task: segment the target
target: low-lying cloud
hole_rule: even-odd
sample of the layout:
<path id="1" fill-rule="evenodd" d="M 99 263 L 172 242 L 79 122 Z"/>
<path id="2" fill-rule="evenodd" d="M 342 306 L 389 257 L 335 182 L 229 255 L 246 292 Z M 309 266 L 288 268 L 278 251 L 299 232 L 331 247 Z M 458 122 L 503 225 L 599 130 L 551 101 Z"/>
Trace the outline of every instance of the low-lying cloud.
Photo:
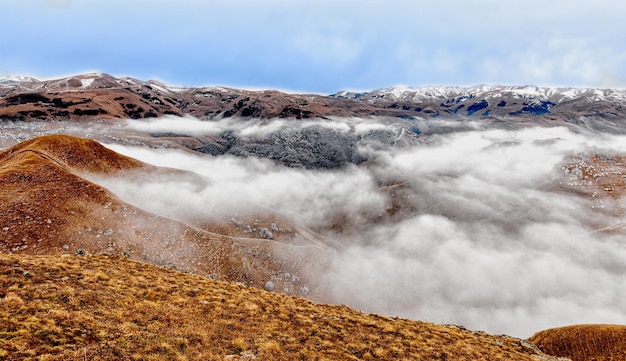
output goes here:
<path id="1" fill-rule="evenodd" d="M 182 151 L 108 145 L 115 150 L 155 165 L 186 170 L 198 176 L 153 175 L 120 181 L 112 178 L 97 180 L 125 200 L 166 217 L 189 219 L 271 211 L 333 239 L 335 249 L 327 272 L 316 276 L 326 285 L 327 301 L 346 304 L 371 312 L 441 323 L 461 324 L 469 328 L 524 337 L 546 328 L 579 323 L 626 323 L 626 290 L 623 285 L 626 268 L 624 200 L 591 198 L 575 193 L 562 166 L 572 155 L 588 153 L 626 153 L 626 138 L 606 135 L 587 135 L 562 128 L 533 128 L 514 130 L 474 130 L 429 136 L 428 140 L 410 147 L 365 149 L 376 161 L 359 166 L 351 165 L 335 170 L 294 169 L 255 157 L 201 156 Z M 160 121 L 132 126 L 141 131 L 191 132 L 170 123 Z M 200 130 L 221 133 L 225 128 Z M 193 122 L 193 127 L 215 127 Z M 250 132 L 266 131 L 261 127 Z"/>
<path id="2" fill-rule="evenodd" d="M 598 139 L 586 137 L 561 128 L 534 128 L 518 131 L 489 130 L 443 135 L 435 145 L 386 154 L 385 176 L 410 183 L 411 187 L 403 196 L 410 198 L 416 215 L 395 224 L 374 227 L 373 240 L 365 247 L 357 242 L 347 252 L 341 252 L 335 260 L 331 278 L 338 283 L 334 293 L 339 301 L 350 295 L 353 304 L 370 311 L 395 314 L 437 322 L 461 323 L 469 327 L 528 336 L 539 329 L 566 324 L 593 322 L 624 322 L 626 318 L 625 290 L 620 285 L 626 272 L 626 252 L 623 242 L 626 223 L 623 219 L 624 201 L 589 200 L 562 189 L 564 178 L 560 165 L 567 155 L 588 151 L 599 152 L 624 152 L 625 139 L 609 137 Z M 609 212 L 598 213 L 593 207 L 598 202 L 623 210 L 618 217 Z M 621 231 L 617 234 L 597 232 L 600 223 Z"/>
<path id="3" fill-rule="evenodd" d="M 172 116 L 138 121 L 134 120 L 126 120 L 125 128 L 147 133 L 169 133 L 196 136 L 207 135 L 218 136 L 225 132 L 231 132 L 238 136 L 246 138 L 251 137 L 262 137 L 285 129 L 302 129 L 310 127 L 319 127 L 334 130 L 343 133 L 352 132 L 358 135 L 373 130 L 385 129 L 385 125 L 378 120 L 373 119 L 353 118 L 329 119 L 300 120 L 296 121 L 292 119 L 251 119 L 229 118 L 214 120 L 203 120 L 190 116 L 180 117 Z M 397 123 L 398 121 L 391 118 L 387 121 Z"/>
<path id="4" fill-rule="evenodd" d="M 360 213 L 366 214 L 384 207 L 384 197 L 376 191 L 376 185 L 372 177 L 366 170 L 351 166 L 345 169 L 331 172 L 287 168 L 262 159 L 227 156 L 216 157 L 202 156 L 171 150 L 153 150 L 145 148 L 132 148 L 116 145 L 108 145 L 115 151 L 132 156 L 148 163 L 160 166 L 180 169 L 199 174 L 199 178 L 174 174 L 157 176 L 146 174 L 135 174 L 135 181 L 121 180 L 114 178 L 97 178 L 97 182 L 106 186 L 122 198 L 142 208 L 166 217 L 199 220 L 216 216 L 241 215 L 252 215 L 270 212 L 285 215 L 297 223 L 310 228 L 326 228 L 331 221 L 328 217 L 329 213 L 350 214 L 353 219 Z"/>

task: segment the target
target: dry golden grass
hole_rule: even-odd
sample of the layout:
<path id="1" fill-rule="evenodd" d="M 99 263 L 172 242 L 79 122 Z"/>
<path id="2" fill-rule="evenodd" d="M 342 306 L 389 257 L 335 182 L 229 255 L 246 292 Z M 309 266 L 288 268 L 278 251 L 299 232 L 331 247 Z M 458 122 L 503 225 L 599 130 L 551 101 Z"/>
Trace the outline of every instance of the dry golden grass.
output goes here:
<path id="1" fill-rule="evenodd" d="M 574 361 L 586 361 L 590 360 L 601 361 L 622 361 L 626 360 L 626 326 L 614 325 L 576 325 L 566 327 L 551 329 L 540 332 L 528 339 L 537 346 L 544 352 L 551 355 L 570 358 Z"/>
<path id="2" fill-rule="evenodd" d="M 534 360 L 547 358 L 521 340 L 465 330 L 461 328 L 363 314 L 343 306 L 317 305 L 306 300 L 165 269 L 120 258 L 101 256 L 61 256 L 0 255 L 0 360 L 211 360 L 240 359 L 275 360 Z"/>
<path id="3" fill-rule="evenodd" d="M 30 153 L 51 161 L 56 165 L 81 171 L 109 173 L 116 170 L 149 167 L 145 164 L 132 158 L 121 155 L 107 148 L 92 140 L 63 135 L 47 135 L 24 141 L 19 144 L 4 151 L 0 151 L 0 163 L 6 162 L 13 157 L 26 153 Z"/>

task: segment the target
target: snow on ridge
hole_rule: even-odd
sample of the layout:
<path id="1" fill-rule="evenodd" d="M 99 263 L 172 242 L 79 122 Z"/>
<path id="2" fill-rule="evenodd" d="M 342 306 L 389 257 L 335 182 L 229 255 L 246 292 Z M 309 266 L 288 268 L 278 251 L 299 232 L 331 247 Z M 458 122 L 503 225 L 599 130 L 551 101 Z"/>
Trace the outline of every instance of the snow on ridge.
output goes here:
<path id="1" fill-rule="evenodd" d="M 0 78 L 0 82 L 4 83 L 8 83 L 27 82 L 27 83 L 34 82 L 38 82 L 39 80 L 35 78 L 26 76 L 22 76 L 16 75 L 18 76 L 9 76 L 4 78 Z"/>
<path id="2" fill-rule="evenodd" d="M 626 89 L 605 89 L 560 87 L 541 87 L 529 85 L 521 86 L 499 85 L 486 85 L 485 84 L 467 87 L 451 86 L 427 86 L 419 87 L 399 86 L 367 91 L 340 91 L 330 96 L 339 98 L 360 99 L 366 102 L 373 103 L 383 99 L 393 102 L 430 102 L 435 103 L 452 99 L 463 101 L 476 98 L 483 99 L 501 98 L 507 96 L 532 101 L 549 101 L 557 103 L 583 98 L 592 101 L 608 101 L 626 103 Z M 82 87 L 87 88 L 97 85 L 106 86 L 116 82 L 121 86 L 136 85 L 140 86 L 149 85 L 162 92 L 179 93 L 191 90 L 196 90 L 200 92 L 213 90 L 225 93 L 233 93 L 241 90 L 223 86 L 193 87 L 175 86 L 155 80 L 143 81 L 128 77 L 117 78 L 105 73 L 93 72 L 60 79 L 40 80 L 26 76 L 11 76 L 0 80 L 1 86 L 20 86 L 27 89 L 35 89 L 45 82 L 48 87 L 61 86 L 70 79 L 80 80 Z"/>
<path id="3" fill-rule="evenodd" d="M 81 83 L 83 88 L 88 88 L 93 83 L 95 79 L 93 78 L 89 78 L 85 79 L 80 79 Z"/>
<path id="4" fill-rule="evenodd" d="M 586 98 L 593 101 L 603 101 L 626 102 L 626 90 L 614 89 L 568 88 L 557 88 L 539 87 L 530 85 L 521 86 L 479 85 L 471 87 L 433 86 L 417 87 L 395 87 L 379 89 L 368 92 L 359 93 L 343 91 L 332 95 L 337 97 L 354 98 L 363 98 L 370 102 L 380 99 L 388 99 L 392 101 L 420 102 L 437 101 L 447 99 L 465 99 L 478 98 L 482 99 L 499 98 L 505 95 L 532 101 L 545 101 L 562 102 L 582 98 Z"/>

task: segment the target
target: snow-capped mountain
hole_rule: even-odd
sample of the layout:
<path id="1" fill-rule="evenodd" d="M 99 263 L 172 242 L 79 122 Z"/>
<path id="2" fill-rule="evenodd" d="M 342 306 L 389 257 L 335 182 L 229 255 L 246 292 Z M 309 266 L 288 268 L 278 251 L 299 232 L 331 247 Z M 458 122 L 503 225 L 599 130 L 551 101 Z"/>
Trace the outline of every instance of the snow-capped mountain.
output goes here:
<path id="1" fill-rule="evenodd" d="M 241 117 L 246 118 L 302 118 L 387 116 L 408 119 L 427 119 L 431 118 L 450 119 L 514 118 L 535 121 L 598 121 L 622 124 L 626 116 L 626 90 L 607 89 L 545 88 L 529 86 L 421 87 L 422 88 L 397 87 L 364 92 L 341 92 L 328 96 L 313 94 L 289 94 L 273 90 L 255 91 L 218 87 L 187 87 L 173 86 L 152 80 L 144 81 L 126 77 L 117 78 L 104 73 L 91 73 L 52 80 L 41 80 L 16 77 L 0 81 L 0 118 L 18 120 L 38 119 L 61 120 L 88 117 L 141 118 L 188 114 L 201 118 Z"/>
<path id="2" fill-rule="evenodd" d="M 11 76 L 4 78 L 0 78 L 0 84 L 8 84 L 23 83 L 36 82 L 39 80 L 34 78 L 25 76 Z"/>
<path id="3" fill-rule="evenodd" d="M 411 87 L 396 87 L 380 89 L 369 92 L 350 92 L 344 91 L 334 94 L 335 97 L 364 100 L 370 103 L 375 103 L 377 99 L 384 99 L 399 102 L 409 102 L 418 103 L 452 99 L 460 101 L 477 98 L 484 99 L 494 99 L 506 97 L 525 99 L 549 100 L 558 103 L 576 99 L 583 98 L 594 101 L 626 101 L 626 90 L 608 89 L 574 88 L 547 88 L 532 86 L 495 86 L 481 85 L 472 87 L 438 87 L 432 86 L 415 88 Z"/>
<path id="4" fill-rule="evenodd" d="M 333 97 L 356 100 L 374 107 L 400 109 L 424 116 L 437 117 L 482 117 L 497 116 L 501 117 L 520 116 L 544 116 L 556 119 L 591 117 L 623 119 L 626 114 L 622 106 L 626 103 L 626 90 L 577 88 L 546 88 L 531 86 L 490 86 L 483 85 L 472 87 L 422 87 L 418 88 L 402 87 L 387 88 L 366 92 L 340 92 L 332 95 Z"/>

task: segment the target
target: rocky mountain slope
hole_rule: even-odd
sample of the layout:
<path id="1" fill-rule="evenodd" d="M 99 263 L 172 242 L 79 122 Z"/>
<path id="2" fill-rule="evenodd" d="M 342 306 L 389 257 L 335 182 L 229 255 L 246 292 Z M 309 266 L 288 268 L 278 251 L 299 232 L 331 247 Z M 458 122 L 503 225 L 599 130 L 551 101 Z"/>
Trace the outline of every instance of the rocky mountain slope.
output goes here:
<path id="1" fill-rule="evenodd" d="M 367 106 L 355 101 L 315 95 L 304 95 L 288 94 L 275 91 L 254 91 L 240 90 L 221 87 L 187 88 L 169 86 L 156 81 L 142 81 L 130 78 L 115 78 L 109 75 L 100 73 L 80 75 L 56 80 L 40 81 L 30 78 L 0 81 L 0 118 L 14 120 L 48 119 L 52 120 L 79 119 L 91 116 L 135 119 L 188 114 L 202 118 L 220 117 L 291 118 L 308 118 L 334 116 L 399 115 L 403 113 L 395 110 Z"/>
<path id="2" fill-rule="evenodd" d="M 622 122 L 626 113 L 626 90 L 605 89 L 543 88 L 531 86 L 479 86 L 466 88 L 452 87 L 396 88 L 381 89 L 368 92 L 338 92 L 333 97 L 345 99 L 354 99 L 371 106 L 409 111 L 416 115 L 430 117 L 460 118 L 471 117 L 475 118 L 486 117 L 513 117 L 522 118 L 538 116 L 551 120 L 564 120 L 582 118 L 591 118 Z"/>
<path id="3" fill-rule="evenodd" d="M 552 121 L 579 121 L 583 119 L 600 119 L 609 125 L 613 122 L 621 122 L 625 115 L 626 90 L 485 86 L 463 88 L 449 87 L 400 88 L 381 89 L 368 92 L 339 92 L 330 96 L 310 94 L 289 94 L 276 91 L 252 91 L 218 87 L 187 88 L 171 86 L 155 81 L 142 81 L 131 78 L 116 78 L 106 74 L 97 73 L 80 75 L 54 80 L 40 81 L 32 78 L 0 79 L 0 118 L 18 120 L 46 119 L 51 120 L 78 119 L 90 116 L 134 119 L 187 114 L 200 118 L 232 117 L 255 118 L 295 118 L 387 116 L 392 117 L 449 118 L 462 119 L 469 118 L 508 117 L 523 119 L 537 117 Z"/>

